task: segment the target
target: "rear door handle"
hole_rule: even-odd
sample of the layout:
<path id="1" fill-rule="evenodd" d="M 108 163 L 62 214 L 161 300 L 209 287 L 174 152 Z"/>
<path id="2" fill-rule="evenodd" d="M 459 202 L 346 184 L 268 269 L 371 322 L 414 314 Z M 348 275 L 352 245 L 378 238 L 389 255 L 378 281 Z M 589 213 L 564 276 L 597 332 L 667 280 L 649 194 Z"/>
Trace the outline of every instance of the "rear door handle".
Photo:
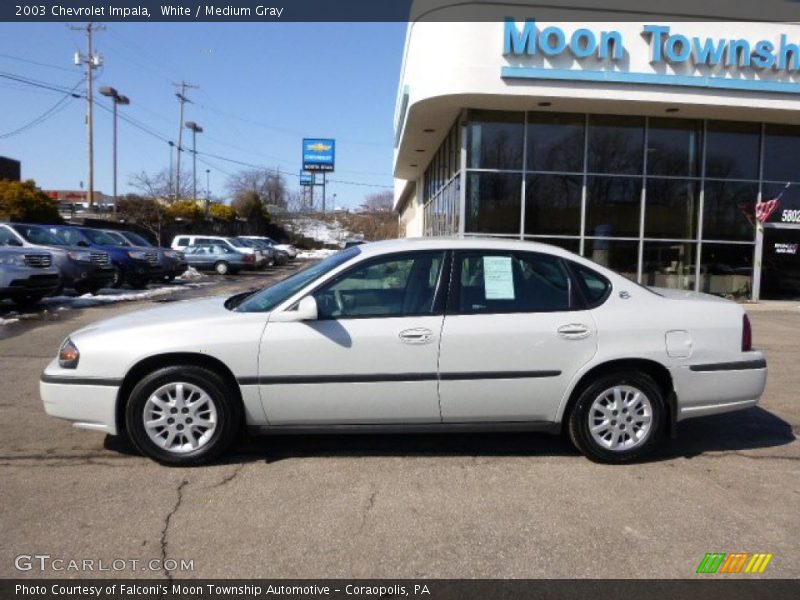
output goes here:
<path id="1" fill-rule="evenodd" d="M 424 328 L 413 328 L 404 330 L 399 333 L 399 337 L 401 341 L 407 344 L 427 344 L 433 340 L 433 333 L 430 329 Z"/>
<path id="2" fill-rule="evenodd" d="M 577 323 L 573 323 L 560 326 L 557 331 L 562 338 L 574 340 L 587 338 L 591 334 L 591 330 L 585 324 Z"/>

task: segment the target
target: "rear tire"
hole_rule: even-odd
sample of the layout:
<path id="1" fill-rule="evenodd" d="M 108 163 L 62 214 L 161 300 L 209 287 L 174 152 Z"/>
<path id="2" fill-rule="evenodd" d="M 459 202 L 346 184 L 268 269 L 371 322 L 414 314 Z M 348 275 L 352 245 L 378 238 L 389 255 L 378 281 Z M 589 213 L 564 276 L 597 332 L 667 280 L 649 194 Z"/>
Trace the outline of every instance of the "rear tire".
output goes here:
<path id="1" fill-rule="evenodd" d="M 569 416 L 568 425 L 569 436 L 578 450 L 592 461 L 613 464 L 628 463 L 642 458 L 658 444 L 664 419 L 664 401 L 663 394 L 656 382 L 647 374 L 635 371 L 618 371 L 600 377 L 586 386 L 581 392 Z"/>
<path id="2" fill-rule="evenodd" d="M 177 365 L 159 369 L 144 377 L 132 390 L 126 405 L 126 429 L 134 445 L 145 455 L 164 465 L 173 466 L 196 466 L 211 462 L 231 446 L 241 433 L 243 420 L 241 403 L 229 384 L 217 373 L 208 369 L 191 365 Z"/>
<path id="3" fill-rule="evenodd" d="M 219 261 L 214 265 L 214 269 L 218 275 L 226 275 L 230 271 L 230 267 L 227 262 L 223 261 Z"/>

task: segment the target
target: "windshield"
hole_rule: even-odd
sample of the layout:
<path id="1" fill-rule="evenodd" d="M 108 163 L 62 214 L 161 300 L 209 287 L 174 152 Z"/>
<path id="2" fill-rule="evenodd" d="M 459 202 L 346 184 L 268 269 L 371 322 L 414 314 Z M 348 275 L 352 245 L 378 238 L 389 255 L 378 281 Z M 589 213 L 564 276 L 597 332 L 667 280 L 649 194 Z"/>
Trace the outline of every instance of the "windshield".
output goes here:
<path id="1" fill-rule="evenodd" d="M 48 231 L 40 227 L 25 225 L 14 225 L 14 229 L 30 243 L 41 245 L 60 246 L 66 245 L 64 241 Z"/>
<path id="2" fill-rule="evenodd" d="M 124 235 L 128 240 L 138 246 L 150 247 L 154 246 L 150 242 L 138 234 L 131 232 L 125 232 Z"/>
<path id="3" fill-rule="evenodd" d="M 252 248 L 259 248 L 258 244 L 254 241 L 249 239 L 235 239 L 237 240 L 232 240 L 233 244 L 238 246 L 239 245 L 235 243 L 240 241 L 242 245 L 245 246 Z"/>
<path id="4" fill-rule="evenodd" d="M 236 309 L 242 312 L 264 312 L 269 311 L 296 293 L 308 284 L 358 255 L 361 251 L 356 247 L 337 253 L 318 263 L 297 272 L 287 278 L 272 286 L 264 289 L 250 297 Z"/>
<path id="5" fill-rule="evenodd" d="M 113 244 L 117 246 L 128 246 L 130 245 L 129 241 L 124 238 L 121 234 L 114 232 L 102 232 L 110 238 Z M 98 243 L 103 243 L 101 242 L 95 242 Z"/>
<path id="6" fill-rule="evenodd" d="M 102 231 L 89 229 L 81 229 L 81 231 L 89 240 L 95 244 L 101 245 L 118 246 L 128 244 L 119 244 L 114 238 Z"/>

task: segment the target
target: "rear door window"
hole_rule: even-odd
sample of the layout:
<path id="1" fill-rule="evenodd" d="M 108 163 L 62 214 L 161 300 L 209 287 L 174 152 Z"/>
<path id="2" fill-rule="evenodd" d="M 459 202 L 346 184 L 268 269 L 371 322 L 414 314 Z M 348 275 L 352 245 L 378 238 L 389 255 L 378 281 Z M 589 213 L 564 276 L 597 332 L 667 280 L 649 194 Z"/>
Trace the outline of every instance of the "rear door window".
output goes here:
<path id="1" fill-rule="evenodd" d="M 558 257 L 537 253 L 491 252 L 460 252 L 457 266 L 459 270 L 458 289 L 454 304 L 457 312 L 461 314 L 524 313 L 566 311 L 575 309 L 576 304 L 570 276 L 563 261 Z"/>

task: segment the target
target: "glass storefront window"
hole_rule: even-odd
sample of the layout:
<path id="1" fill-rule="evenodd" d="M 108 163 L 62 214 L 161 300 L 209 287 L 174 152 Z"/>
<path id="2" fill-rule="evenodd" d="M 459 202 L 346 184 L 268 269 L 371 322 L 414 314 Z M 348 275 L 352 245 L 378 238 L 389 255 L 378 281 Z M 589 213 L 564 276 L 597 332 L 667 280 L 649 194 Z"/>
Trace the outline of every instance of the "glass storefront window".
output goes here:
<path id="1" fill-rule="evenodd" d="M 581 114 L 543 113 L 529 113 L 527 128 L 527 170 L 538 171 L 581 172 L 583 168 L 585 127 L 585 116 Z"/>
<path id="2" fill-rule="evenodd" d="M 657 118 L 650 118 L 648 124 L 647 151 L 647 173 L 653 175 L 675 176 L 682 177 L 695 177 L 700 175 L 701 144 L 703 131 L 702 121 L 677 119 Z"/>
<path id="3" fill-rule="evenodd" d="M 760 149 L 760 125 L 756 123 L 709 121 L 707 126 L 706 149 L 706 163 L 705 176 L 711 178 L 740 179 L 757 179 Z"/>
<path id="4" fill-rule="evenodd" d="M 598 264 L 606 267 L 634 281 L 637 279 L 639 242 L 635 241 L 628 241 L 597 239 L 585 239 L 584 256 Z"/>
<path id="5" fill-rule="evenodd" d="M 510 173 L 471 172 L 467 175 L 466 198 L 466 213 L 465 232 L 472 233 L 519 234 L 521 217 L 521 191 L 522 175 Z"/>
<path id="6" fill-rule="evenodd" d="M 643 284 L 647 286 L 692 290 L 695 285 L 696 257 L 697 243 L 665 242 L 645 242 L 643 253 Z"/>
<path id="7" fill-rule="evenodd" d="M 758 194 L 758 183 L 727 181 L 706 181 L 704 197 L 703 239 L 712 240 L 753 241 L 755 236 L 755 206 Z"/>
<path id="8" fill-rule="evenodd" d="M 701 292 L 741 299 L 747 299 L 751 294 L 753 267 L 754 244 L 715 244 L 703 243 L 701 251 L 701 264 L 700 287 Z"/>
<path id="9" fill-rule="evenodd" d="M 593 173 L 626 174 L 641 174 L 643 166 L 643 154 L 645 119 L 641 117 L 606 115 L 590 115 L 588 131 L 588 172 Z"/>
<path id="10" fill-rule="evenodd" d="M 587 178 L 586 221 L 586 235 L 596 237 L 639 237 L 642 182 L 642 178 L 593 176 Z"/>
<path id="11" fill-rule="evenodd" d="M 547 237 L 543 238 L 532 236 L 526 236 L 525 240 L 555 246 L 577 254 L 579 253 L 580 245 L 580 240 L 573 238 L 551 238 Z"/>
<path id="12" fill-rule="evenodd" d="M 767 124 L 765 128 L 763 175 L 764 180 L 789 182 L 793 181 L 800 181 L 800 166 L 798 166 L 798 156 L 800 156 L 800 127 L 794 126 Z"/>
<path id="13" fill-rule="evenodd" d="M 521 170 L 523 165 L 524 113 L 515 113 L 499 111 L 471 111 L 467 130 L 468 168 Z"/>
<path id="14" fill-rule="evenodd" d="M 699 211 L 699 195 L 700 183 L 694 180 L 664 179 L 648 178 L 646 186 L 646 196 L 644 237 L 655 238 L 688 239 L 695 239 L 697 234 L 697 223 Z"/>
<path id="15" fill-rule="evenodd" d="M 525 201 L 525 234 L 564 235 L 580 235 L 581 205 L 582 177 L 570 175 L 529 175 L 526 180 Z"/>

